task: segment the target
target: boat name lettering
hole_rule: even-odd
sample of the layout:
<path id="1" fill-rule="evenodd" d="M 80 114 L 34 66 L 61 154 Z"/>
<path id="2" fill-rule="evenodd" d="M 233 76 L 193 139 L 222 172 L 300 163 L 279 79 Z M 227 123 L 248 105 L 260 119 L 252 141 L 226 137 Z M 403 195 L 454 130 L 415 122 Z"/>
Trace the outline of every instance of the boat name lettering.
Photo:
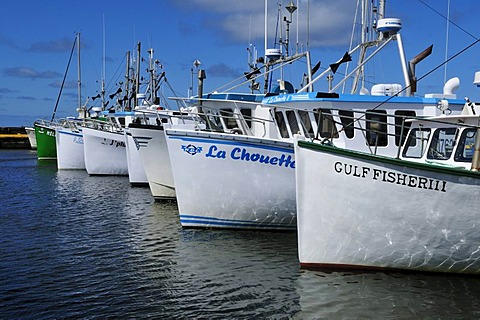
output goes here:
<path id="1" fill-rule="evenodd" d="M 443 192 L 447 192 L 446 188 L 447 182 L 445 181 L 401 173 L 362 166 L 339 162 L 334 162 L 334 169 L 336 173 L 366 179 L 366 178 L 382 182 L 401 185 L 407 187 L 423 189 Z"/>
<path id="2" fill-rule="evenodd" d="M 121 147 L 126 147 L 126 146 L 125 142 L 122 141 L 112 140 L 109 142 L 108 143 L 106 138 L 103 139 L 105 140 L 101 143 L 104 145 L 108 145 L 116 147 L 116 148 Z"/>
<path id="3" fill-rule="evenodd" d="M 228 154 L 230 159 L 236 160 L 252 162 L 257 162 L 266 164 L 295 169 L 295 162 L 292 155 L 287 155 L 283 154 L 279 157 L 274 157 L 258 153 L 252 153 L 248 152 L 246 148 L 235 147 L 228 153 L 224 150 L 220 150 L 216 145 L 211 145 L 206 155 L 205 156 L 209 158 L 226 159 Z"/>
<path id="4" fill-rule="evenodd" d="M 75 136 L 73 140 L 73 142 L 79 144 L 83 144 L 83 137 L 77 137 Z"/>

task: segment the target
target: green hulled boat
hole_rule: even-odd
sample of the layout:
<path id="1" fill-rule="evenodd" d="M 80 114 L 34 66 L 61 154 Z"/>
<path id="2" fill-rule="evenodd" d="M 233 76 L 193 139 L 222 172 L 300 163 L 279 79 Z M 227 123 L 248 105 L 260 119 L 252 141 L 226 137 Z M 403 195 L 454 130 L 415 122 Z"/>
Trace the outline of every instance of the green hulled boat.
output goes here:
<path id="1" fill-rule="evenodd" d="M 56 125 L 52 122 L 41 120 L 37 120 L 34 124 L 36 141 L 37 145 L 37 156 L 39 160 L 57 159 L 56 144 L 55 129 Z"/>

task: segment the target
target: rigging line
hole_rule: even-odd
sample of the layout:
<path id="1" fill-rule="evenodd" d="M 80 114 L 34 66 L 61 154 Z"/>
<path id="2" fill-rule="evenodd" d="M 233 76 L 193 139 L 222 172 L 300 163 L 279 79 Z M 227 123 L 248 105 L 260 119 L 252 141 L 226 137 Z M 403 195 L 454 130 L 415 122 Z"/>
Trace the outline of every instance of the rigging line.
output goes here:
<path id="1" fill-rule="evenodd" d="M 76 35 L 75 40 L 73 44 L 68 62 L 65 73 L 63 79 L 60 89 L 59 95 L 58 95 L 54 110 L 53 114 L 52 115 L 51 121 L 53 121 L 56 114 L 57 109 L 60 99 L 63 89 L 66 78 L 74 51 L 76 44 L 78 35 Z"/>
<path id="2" fill-rule="evenodd" d="M 477 40 L 480 38 L 478 38 L 456 23 L 448 18 L 449 17 L 446 17 L 435 9 L 429 5 L 427 4 L 422 0 L 418 0 L 419 2 L 423 4 L 436 13 L 443 18 L 447 20 L 447 21 L 455 26 L 465 33 L 472 37 L 473 39 Z"/>

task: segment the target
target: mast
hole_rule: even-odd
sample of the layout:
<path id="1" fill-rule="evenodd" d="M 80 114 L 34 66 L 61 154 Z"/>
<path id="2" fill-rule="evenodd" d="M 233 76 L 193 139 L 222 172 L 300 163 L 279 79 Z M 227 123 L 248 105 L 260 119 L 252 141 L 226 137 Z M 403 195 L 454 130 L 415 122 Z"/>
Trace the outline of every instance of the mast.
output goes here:
<path id="1" fill-rule="evenodd" d="M 105 96 L 105 84 L 106 64 L 105 59 L 106 61 L 105 54 L 105 18 L 103 14 L 103 46 L 102 51 L 103 49 L 102 56 L 102 71 L 101 90 L 101 96 L 102 110 L 105 110 L 106 105 Z"/>
<path id="2" fill-rule="evenodd" d="M 130 91 L 130 51 L 127 51 L 126 56 L 126 61 L 125 88 L 125 95 L 127 98 L 126 102 L 125 101 L 123 102 L 127 105 L 124 107 L 126 111 L 130 111 L 131 110 L 130 99 L 128 99 Z"/>
<path id="3" fill-rule="evenodd" d="M 151 48 L 148 50 L 149 56 L 149 64 L 150 82 L 149 87 L 150 85 L 150 102 L 152 105 L 155 104 L 156 92 L 156 76 L 154 63 L 153 58 L 154 50 L 155 49 Z"/>
<path id="4" fill-rule="evenodd" d="M 81 106 L 82 101 L 81 86 L 81 69 L 80 50 L 80 33 L 77 33 L 77 53 L 78 73 L 78 81 L 77 79 L 78 85 L 78 107 L 80 110 L 78 111 L 83 113 L 83 117 L 85 117 L 85 110 L 82 110 L 82 104 Z"/>
<path id="5" fill-rule="evenodd" d="M 138 105 L 139 105 L 138 97 L 140 84 L 140 63 L 141 59 L 140 54 L 141 56 L 141 44 L 142 43 L 138 42 L 137 47 L 137 59 L 136 70 L 135 89 L 135 104 Z"/>
<path id="6" fill-rule="evenodd" d="M 74 52 L 75 46 L 77 42 L 77 34 L 76 37 L 73 43 L 73 45 L 70 54 L 66 69 L 62 82 L 59 93 L 57 97 L 56 103 L 54 109 L 51 120 L 52 121 L 54 120 L 58 106 L 63 89 L 68 72 L 72 57 Z"/>

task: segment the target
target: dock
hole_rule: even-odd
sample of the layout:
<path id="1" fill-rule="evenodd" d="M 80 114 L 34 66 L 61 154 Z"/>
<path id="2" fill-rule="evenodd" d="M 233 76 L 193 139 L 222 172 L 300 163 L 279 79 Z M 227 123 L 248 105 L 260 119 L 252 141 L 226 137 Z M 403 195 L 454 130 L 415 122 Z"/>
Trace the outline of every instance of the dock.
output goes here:
<path id="1" fill-rule="evenodd" d="M 0 149 L 30 149 L 31 147 L 25 128 L 26 127 L 0 127 Z"/>

